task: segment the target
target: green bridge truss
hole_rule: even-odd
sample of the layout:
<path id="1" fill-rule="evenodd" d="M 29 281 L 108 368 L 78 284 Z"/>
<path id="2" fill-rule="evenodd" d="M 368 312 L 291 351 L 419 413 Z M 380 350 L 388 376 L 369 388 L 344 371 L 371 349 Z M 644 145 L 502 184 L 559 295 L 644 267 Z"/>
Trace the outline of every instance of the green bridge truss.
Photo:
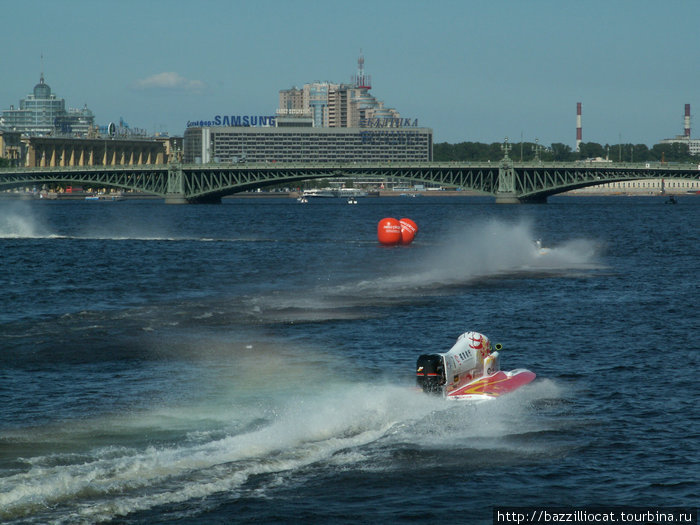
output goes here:
<path id="1" fill-rule="evenodd" d="M 79 185 L 96 188 L 108 187 L 132 190 L 163 197 L 167 203 L 217 203 L 224 196 L 274 185 L 295 183 L 304 180 L 343 177 L 358 179 L 366 178 L 399 179 L 412 182 L 475 191 L 495 197 L 497 203 L 546 202 L 548 196 L 578 188 L 613 182 L 657 178 L 700 180 L 700 168 L 697 164 L 689 165 L 606 163 L 514 163 L 507 156 L 499 163 L 406 163 L 281 164 L 277 163 L 189 165 L 184 164 L 123 166 L 85 166 L 33 168 L 9 168 L 0 170 L 0 190 L 25 186 L 50 184 Z"/>

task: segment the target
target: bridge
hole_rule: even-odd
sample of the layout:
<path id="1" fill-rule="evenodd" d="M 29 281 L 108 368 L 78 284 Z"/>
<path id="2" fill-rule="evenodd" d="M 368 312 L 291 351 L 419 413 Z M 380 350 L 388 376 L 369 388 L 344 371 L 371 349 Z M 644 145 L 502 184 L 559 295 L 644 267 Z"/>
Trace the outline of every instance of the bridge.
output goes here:
<path id="1" fill-rule="evenodd" d="M 395 163 L 301 163 L 289 164 L 271 163 L 186 165 L 177 163 L 165 165 L 79 166 L 0 169 L 0 191 L 15 187 L 38 185 L 79 185 L 96 188 L 108 187 L 141 192 L 164 198 L 166 203 L 220 203 L 223 196 L 283 184 L 291 184 L 306 180 L 343 177 L 354 179 L 371 178 L 399 179 L 416 183 L 463 189 L 495 197 L 495 203 L 545 203 L 550 195 L 595 185 L 621 181 L 666 178 L 700 180 L 700 169 L 699 165 L 640 164 L 601 162 L 540 163 L 514 163 L 506 153 L 505 158 L 497 163 Z"/>

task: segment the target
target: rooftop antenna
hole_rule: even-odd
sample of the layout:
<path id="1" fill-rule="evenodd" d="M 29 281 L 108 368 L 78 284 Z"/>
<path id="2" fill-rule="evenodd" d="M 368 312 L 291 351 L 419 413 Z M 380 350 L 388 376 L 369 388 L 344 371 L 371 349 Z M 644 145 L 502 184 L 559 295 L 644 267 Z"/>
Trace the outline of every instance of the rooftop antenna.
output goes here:
<path id="1" fill-rule="evenodd" d="M 353 77 L 353 83 L 356 88 L 371 90 L 371 78 L 369 75 L 365 75 L 364 70 L 364 57 L 360 49 L 360 55 L 358 59 L 358 70 L 357 75 Z"/>
<path id="2" fill-rule="evenodd" d="M 41 52 L 40 57 L 40 64 L 41 68 L 40 77 L 40 83 L 44 83 L 43 61 L 43 52 Z"/>

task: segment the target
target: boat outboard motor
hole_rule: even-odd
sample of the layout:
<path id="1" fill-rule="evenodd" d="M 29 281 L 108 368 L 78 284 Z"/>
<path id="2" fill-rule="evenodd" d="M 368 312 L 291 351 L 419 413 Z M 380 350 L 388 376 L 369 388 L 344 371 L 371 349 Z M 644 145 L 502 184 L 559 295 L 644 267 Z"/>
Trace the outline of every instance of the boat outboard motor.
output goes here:
<path id="1" fill-rule="evenodd" d="M 425 393 L 438 394 L 442 394 L 445 381 L 445 370 L 444 366 L 443 355 L 437 354 L 422 354 L 417 360 L 416 371 L 417 384 Z"/>

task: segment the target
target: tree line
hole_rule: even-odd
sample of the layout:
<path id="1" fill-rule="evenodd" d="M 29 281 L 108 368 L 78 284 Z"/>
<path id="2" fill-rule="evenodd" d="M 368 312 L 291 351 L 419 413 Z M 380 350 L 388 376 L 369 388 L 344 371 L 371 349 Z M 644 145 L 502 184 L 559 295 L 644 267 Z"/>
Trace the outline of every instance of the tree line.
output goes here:
<path id="1" fill-rule="evenodd" d="M 657 144 L 650 148 L 643 144 L 629 144 L 603 145 L 591 142 L 581 143 L 578 153 L 569 146 L 561 143 L 553 143 L 549 148 L 530 142 L 510 143 L 511 149 L 508 155 L 515 161 L 531 162 L 535 160 L 537 154 L 542 162 L 565 162 L 601 158 L 616 162 L 670 162 L 691 163 L 700 162 L 700 158 L 690 154 L 688 144 L 679 143 Z M 437 162 L 473 162 L 500 161 L 504 154 L 501 143 L 488 144 L 476 142 L 464 142 L 453 144 L 444 142 L 433 144 L 433 159 Z M 0 157 L 0 167 L 10 167 L 10 160 Z"/>
<path id="2" fill-rule="evenodd" d="M 688 143 L 657 144 L 650 148 L 643 144 L 625 144 L 603 145 L 591 142 L 580 144 L 579 151 L 574 151 L 570 146 L 560 143 L 554 143 L 548 147 L 529 142 L 510 143 L 509 157 L 515 161 L 530 162 L 536 160 L 536 155 L 542 162 L 567 162 L 599 158 L 617 162 L 682 162 L 692 163 L 700 161 L 698 157 L 690 154 Z M 504 157 L 503 143 L 488 144 L 476 142 L 464 142 L 453 144 L 444 142 L 433 144 L 433 159 L 437 162 L 473 162 L 500 161 Z"/>

